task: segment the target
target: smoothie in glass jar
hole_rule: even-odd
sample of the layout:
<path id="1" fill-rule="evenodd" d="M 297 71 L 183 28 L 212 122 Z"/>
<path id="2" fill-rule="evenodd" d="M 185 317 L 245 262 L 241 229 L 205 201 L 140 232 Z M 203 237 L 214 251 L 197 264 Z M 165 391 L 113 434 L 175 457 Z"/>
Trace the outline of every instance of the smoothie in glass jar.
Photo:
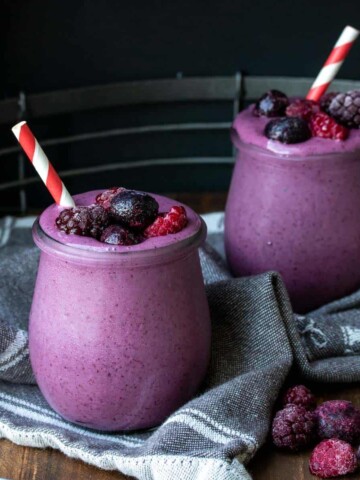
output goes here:
<path id="1" fill-rule="evenodd" d="M 350 293 L 360 287 L 360 131 L 357 124 L 360 120 L 360 115 L 349 122 L 342 99 L 350 97 L 354 103 L 360 102 L 360 92 L 349 92 L 345 94 L 329 94 L 318 103 L 300 99 L 292 100 L 271 91 L 238 115 L 233 125 L 232 139 L 238 153 L 226 207 L 225 230 L 226 251 L 229 264 L 234 274 L 239 276 L 256 274 L 269 270 L 275 270 L 281 273 L 288 289 L 295 311 L 305 312 Z"/>
<path id="2" fill-rule="evenodd" d="M 186 222 L 178 232 L 165 234 L 167 224 L 157 218 L 148 228 L 148 237 L 139 226 L 139 214 L 131 225 L 99 217 L 107 223 L 108 235 L 100 223 L 86 224 L 88 217 L 64 215 L 64 208 L 54 205 L 46 209 L 35 224 L 33 230 L 34 240 L 41 250 L 41 255 L 30 319 L 29 335 L 31 362 L 38 385 L 49 404 L 66 419 L 93 428 L 103 430 L 126 430 L 153 427 L 187 401 L 198 391 L 207 369 L 210 352 L 210 318 L 197 249 L 204 240 L 206 228 L 199 216 L 189 208 L 164 197 L 152 195 L 158 205 L 161 219 L 175 206 L 186 212 Z M 76 207 L 93 205 L 102 192 L 96 191 L 74 196 Z M 126 229 L 128 237 L 121 236 L 121 229 Z M 102 205 L 107 208 L 106 194 Z M 97 238 L 89 236 L 91 231 Z"/>

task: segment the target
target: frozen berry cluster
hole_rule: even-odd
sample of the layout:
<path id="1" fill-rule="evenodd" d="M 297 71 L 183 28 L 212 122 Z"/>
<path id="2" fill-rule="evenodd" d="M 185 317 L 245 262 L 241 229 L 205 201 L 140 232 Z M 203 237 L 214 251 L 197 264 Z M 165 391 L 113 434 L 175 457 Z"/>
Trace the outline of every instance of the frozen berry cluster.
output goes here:
<path id="1" fill-rule="evenodd" d="M 181 206 L 174 206 L 167 212 L 159 212 L 159 206 L 155 198 L 146 193 L 119 187 L 114 187 L 96 195 L 95 204 L 64 209 L 56 219 L 56 227 L 65 233 L 91 237 L 108 244 L 129 246 L 137 244 L 151 237 L 163 236 L 179 232 L 187 225 L 188 221 L 185 208 Z"/>
<path id="2" fill-rule="evenodd" d="M 264 133 L 267 138 L 287 144 L 300 143 L 314 137 L 337 140 L 344 140 L 348 137 L 350 128 L 360 128 L 360 91 L 355 90 L 344 93 L 333 92 L 323 95 L 318 102 L 305 99 L 299 99 L 291 100 L 283 93 L 277 90 L 270 90 L 260 97 L 253 108 L 253 114 L 257 116 L 274 117 L 265 127 Z"/>
<path id="3" fill-rule="evenodd" d="M 316 407 L 316 398 L 309 389 L 303 385 L 297 385 L 287 390 L 282 399 L 283 408 L 276 413 L 272 423 L 272 440 L 276 447 L 292 451 L 299 451 L 311 446 L 320 441 L 315 447 L 310 456 L 309 467 L 311 473 L 321 478 L 330 478 L 353 473 L 360 463 L 360 447 L 355 451 L 355 447 L 360 443 L 360 409 L 347 400 L 334 400 L 325 402 Z"/>

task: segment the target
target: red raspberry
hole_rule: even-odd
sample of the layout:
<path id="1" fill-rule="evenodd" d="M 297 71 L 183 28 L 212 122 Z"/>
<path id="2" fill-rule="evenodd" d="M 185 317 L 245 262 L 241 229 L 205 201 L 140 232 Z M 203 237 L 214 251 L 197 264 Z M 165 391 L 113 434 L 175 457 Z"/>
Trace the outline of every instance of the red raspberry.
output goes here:
<path id="1" fill-rule="evenodd" d="M 125 188 L 121 187 L 113 187 L 107 190 L 106 190 L 100 194 L 97 195 L 95 200 L 97 204 L 101 205 L 101 206 L 107 210 L 110 208 L 110 203 L 113 197 L 119 193 L 126 190 Z"/>
<path id="2" fill-rule="evenodd" d="M 331 117 L 325 113 L 319 112 L 311 117 L 310 122 L 310 128 L 313 136 L 318 137 L 329 139 L 340 140 L 344 140 L 348 137 L 349 131 L 347 128 L 339 124 Z"/>
<path id="3" fill-rule="evenodd" d="M 274 444 L 279 448 L 287 449 L 293 451 L 297 451 L 306 447 L 314 441 L 315 437 L 315 432 L 316 426 L 314 413 L 307 410 L 301 406 L 295 405 L 288 405 L 282 410 L 278 411 L 273 421 L 272 428 L 272 436 Z"/>
<path id="4" fill-rule="evenodd" d="M 312 115 L 320 111 L 320 107 L 318 103 L 311 100 L 303 99 L 297 99 L 292 102 L 286 109 L 286 116 L 293 117 L 299 117 L 305 120 L 309 121 Z"/>
<path id="5" fill-rule="evenodd" d="M 357 460 L 353 449 L 350 444 L 338 439 L 330 439 L 328 440 L 324 440 L 316 446 L 311 455 L 309 463 L 310 472 L 314 475 L 316 475 L 321 478 L 329 478 L 348 474 L 354 472 L 357 467 Z"/>
<path id="6" fill-rule="evenodd" d="M 306 410 L 311 410 L 315 409 L 316 405 L 316 401 L 314 396 L 308 388 L 303 385 L 296 385 L 296 386 L 289 388 L 286 392 L 283 398 L 283 404 L 284 406 L 292 404 L 303 406 Z"/>
<path id="7" fill-rule="evenodd" d="M 150 237 L 163 236 L 176 233 L 182 230 L 186 226 L 188 221 L 185 208 L 181 206 L 173 206 L 168 213 L 164 214 L 160 214 L 152 224 L 145 230 L 144 234 L 146 237 Z"/>

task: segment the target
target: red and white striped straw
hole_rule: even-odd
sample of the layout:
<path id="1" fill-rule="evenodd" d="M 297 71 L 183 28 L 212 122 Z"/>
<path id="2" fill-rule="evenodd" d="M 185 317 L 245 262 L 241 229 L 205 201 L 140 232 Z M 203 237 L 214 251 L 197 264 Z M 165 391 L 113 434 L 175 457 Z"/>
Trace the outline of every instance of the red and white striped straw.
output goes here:
<path id="1" fill-rule="evenodd" d="M 351 26 L 346 26 L 343 31 L 318 75 L 307 95 L 307 99 L 315 101 L 319 101 L 320 97 L 324 94 L 330 84 L 335 77 L 360 32 Z"/>
<path id="2" fill-rule="evenodd" d="M 13 127 L 12 130 L 15 136 L 28 157 L 39 175 L 45 184 L 56 203 L 62 206 L 69 207 L 75 206 L 74 201 L 63 183 L 33 134 L 25 121 L 22 121 Z"/>

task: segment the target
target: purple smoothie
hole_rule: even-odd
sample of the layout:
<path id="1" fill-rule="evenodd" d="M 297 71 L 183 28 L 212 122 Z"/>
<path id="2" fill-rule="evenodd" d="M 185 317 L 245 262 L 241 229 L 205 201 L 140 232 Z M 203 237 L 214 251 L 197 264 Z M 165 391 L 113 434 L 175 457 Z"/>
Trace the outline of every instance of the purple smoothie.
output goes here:
<path id="1" fill-rule="evenodd" d="M 204 240 L 205 228 L 199 217 L 186 206 L 189 223 L 180 233 L 146 240 L 141 244 L 128 247 L 103 244 L 94 239 L 66 234 L 57 230 L 54 222 L 61 208 L 53 205 L 44 212 L 34 227 L 34 240 L 42 250 L 30 319 L 30 354 L 32 366 L 40 389 L 51 406 L 68 420 L 101 430 L 124 430 L 145 428 L 157 425 L 196 393 L 206 372 L 210 351 L 210 321 L 197 248 Z M 77 205 L 88 205 L 94 202 L 98 190 L 74 197 Z M 154 195 L 162 212 L 179 203 L 166 198 Z"/>
<path id="2" fill-rule="evenodd" d="M 360 287 L 360 226 L 358 206 L 360 202 L 360 130 L 351 130 L 347 140 L 339 141 L 314 137 L 301 143 L 287 145 L 266 138 L 263 132 L 269 117 L 255 117 L 250 107 L 237 116 L 233 126 L 232 139 L 238 150 L 238 156 L 233 175 L 226 208 L 225 229 L 226 250 L 229 263 L 235 275 L 251 275 L 270 270 L 279 271 L 283 276 L 295 310 L 299 312 L 305 312 L 349 293 Z"/>

